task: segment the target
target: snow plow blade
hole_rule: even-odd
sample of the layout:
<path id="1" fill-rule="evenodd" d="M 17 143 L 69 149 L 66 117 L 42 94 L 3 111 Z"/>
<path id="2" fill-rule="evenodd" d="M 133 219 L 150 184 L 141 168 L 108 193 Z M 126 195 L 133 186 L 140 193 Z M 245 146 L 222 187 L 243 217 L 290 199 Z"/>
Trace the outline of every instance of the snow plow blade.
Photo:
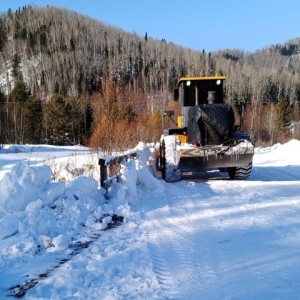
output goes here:
<path id="1" fill-rule="evenodd" d="M 179 163 L 177 167 L 183 171 L 188 171 L 197 170 L 205 168 L 219 168 L 238 167 L 242 167 L 252 163 L 254 152 L 254 147 L 249 143 L 245 143 L 248 145 L 245 147 L 240 147 L 236 146 L 232 147 L 211 147 L 207 148 L 203 147 L 196 147 L 193 149 L 183 149 L 179 150 L 180 156 Z"/>
<path id="2" fill-rule="evenodd" d="M 232 140 L 230 145 L 225 146 L 221 145 L 217 146 L 207 146 L 197 147 L 187 143 L 181 144 L 178 135 L 170 135 L 162 137 L 160 149 L 159 164 L 163 179 L 168 182 L 173 182 L 180 181 L 183 173 L 190 172 L 196 172 L 207 169 L 216 169 L 227 171 L 230 179 L 246 180 L 250 176 L 252 168 L 252 161 L 254 153 L 254 145 L 248 140 Z"/>

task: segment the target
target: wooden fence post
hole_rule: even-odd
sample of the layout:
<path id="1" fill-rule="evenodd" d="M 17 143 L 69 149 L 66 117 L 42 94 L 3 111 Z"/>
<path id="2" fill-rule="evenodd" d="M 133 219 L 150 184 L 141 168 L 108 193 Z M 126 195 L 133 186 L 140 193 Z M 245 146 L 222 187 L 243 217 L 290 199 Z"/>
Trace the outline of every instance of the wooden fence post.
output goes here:
<path id="1" fill-rule="evenodd" d="M 105 187 L 105 182 L 107 178 L 107 167 L 105 159 L 99 159 L 100 171 L 100 183 L 102 187 Z"/>

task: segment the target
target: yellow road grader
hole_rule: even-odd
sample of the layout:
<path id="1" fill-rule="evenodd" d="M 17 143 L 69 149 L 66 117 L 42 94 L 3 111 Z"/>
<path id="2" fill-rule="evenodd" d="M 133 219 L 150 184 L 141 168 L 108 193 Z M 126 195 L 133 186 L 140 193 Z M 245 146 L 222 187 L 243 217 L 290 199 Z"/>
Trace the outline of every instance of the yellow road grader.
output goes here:
<path id="1" fill-rule="evenodd" d="M 224 103 L 223 84 L 226 77 L 219 75 L 214 76 L 202 77 L 185 77 L 178 80 L 174 93 L 174 101 L 180 101 L 181 113 L 177 119 L 176 127 L 172 128 L 164 129 L 161 138 L 159 148 L 158 167 L 162 174 L 163 179 L 168 182 L 181 181 L 183 173 L 188 172 L 195 172 L 210 169 L 218 169 L 222 171 L 227 171 L 230 179 L 247 179 L 250 175 L 252 168 L 252 161 L 254 153 L 254 144 L 251 140 L 248 134 L 240 132 L 240 126 L 235 124 L 235 117 L 233 107 Z M 175 113 L 167 110 L 166 115 L 172 116 Z"/>

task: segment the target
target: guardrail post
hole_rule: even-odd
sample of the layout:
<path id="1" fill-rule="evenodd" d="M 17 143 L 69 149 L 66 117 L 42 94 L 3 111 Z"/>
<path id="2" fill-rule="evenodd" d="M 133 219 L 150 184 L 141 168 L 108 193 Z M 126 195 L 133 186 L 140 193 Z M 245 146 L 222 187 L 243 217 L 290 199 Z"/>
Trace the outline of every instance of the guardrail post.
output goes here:
<path id="1" fill-rule="evenodd" d="M 100 183 L 102 187 L 105 187 L 105 182 L 107 178 L 107 167 L 105 161 L 105 159 L 99 159 L 100 171 Z"/>

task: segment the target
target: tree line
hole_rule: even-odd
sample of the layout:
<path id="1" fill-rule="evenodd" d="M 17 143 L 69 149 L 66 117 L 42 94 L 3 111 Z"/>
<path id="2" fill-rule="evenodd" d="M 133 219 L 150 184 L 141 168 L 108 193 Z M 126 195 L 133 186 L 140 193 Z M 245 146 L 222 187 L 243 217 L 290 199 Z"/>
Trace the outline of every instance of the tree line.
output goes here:
<path id="1" fill-rule="evenodd" d="M 178 79 L 183 76 L 195 76 L 213 75 L 217 73 L 226 75 L 225 88 L 226 102 L 235 106 L 236 111 L 244 115 L 244 130 L 252 132 L 258 142 L 265 143 L 273 143 L 282 138 L 291 138 L 286 130 L 291 119 L 299 121 L 300 80 L 299 76 L 298 39 L 285 45 L 275 45 L 252 54 L 246 53 L 240 50 L 225 50 L 212 53 L 187 49 L 166 41 L 151 39 L 147 33 L 143 36 L 123 31 L 72 11 L 53 7 L 39 7 L 31 5 L 20 8 L 14 12 L 10 11 L 0 14 L 0 104 L 1 114 L 0 135 L 1 143 L 39 143 L 43 141 L 56 144 L 64 142 L 81 143 L 112 149 L 118 145 L 125 147 L 131 146 L 141 140 L 149 142 L 158 140 L 165 121 L 162 116 L 165 109 L 175 105 L 171 102 L 173 89 Z M 297 137 L 297 131 L 293 137 Z"/>

